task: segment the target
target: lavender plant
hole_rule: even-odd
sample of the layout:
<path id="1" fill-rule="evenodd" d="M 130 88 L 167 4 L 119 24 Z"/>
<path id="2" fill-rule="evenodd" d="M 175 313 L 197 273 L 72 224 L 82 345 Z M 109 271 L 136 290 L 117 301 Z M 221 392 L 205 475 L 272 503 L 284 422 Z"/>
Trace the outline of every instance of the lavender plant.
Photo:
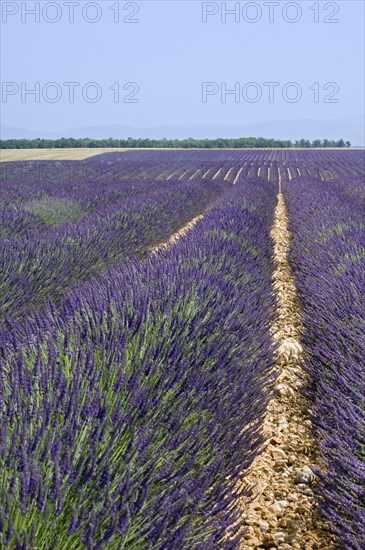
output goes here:
<path id="1" fill-rule="evenodd" d="M 312 417 L 323 463 L 323 469 L 318 472 L 320 479 L 317 489 L 323 513 L 329 526 L 337 536 L 343 548 L 360 550 L 365 547 L 365 373 L 365 186 L 363 178 L 349 177 L 333 182 L 315 182 L 311 180 L 285 185 L 285 194 L 288 204 L 293 243 L 292 261 L 302 304 L 305 330 L 306 364 L 310 382 L 308 393 Z"/>
<path id="2" fill-rule="evenodd" d="M 184 182 L 168 185 L 160 182 L 157 186 L 149 182 L 154 191 L 149 192 L 147 183 L 144 193 L 132 198 L 119 200 L 96 213 L 92 211 L 80 220 L 53 227 L 40 214 L 49 199 L 28 201 L 20 212 L 21 224 L 13 223 L 18 214 L 17 208 L 9 207 L 0 214 L 0 229 L 3 237 L 0 241 L 1 270 L 0 291 L 0 318 L 21 316 L 31 307 L 41 307 L 47 300 L 58 301 L 77 283 L 85 281 L 127 256 L 144 256 L 150 247 L 167 239 L 171 234 L 203 211 L 228 188 L 221 182 L 192 183 Z M 48 211 L 48 220 L 65 217 L 65 200 L 53 200 L 54 208 Z M 68 217 L 81 210 L 79 205 L 67 210 Z M 32 212 L 27 212 L 30 203 Z"/>
<path id="3" fill-rule="evenodd" d="M 240 520 L 236 507 L 235 483 L 261 449 L 260 427 L 273 384 L 273 354 L 269 331 L 275 304 L 271 290 L 272 246 L 270 236 L 278 180 L 282 180 L 294 236 L 292 259 L 303 307 L 311 412 L 325 467 L 318 488 L 324 514 L 346 549 L 364 547 L 364 357 L 364 214 L 363 151 L 224 151 L 132 151 L 98 156 L 103 175 L 89 181 L 84 177 L 85 163 L 57 162 L 62 174 L 60 183 L 22 177 L 16 163 L 5 163 L 6 179 L 1 181 L 0 214 L 0 423 L 0 546 L 5 549 L 94 549 L 238 548 Z M 150 256 L 148 251 L 204 210 L 205 218 L 172 248 Z M 116 179 L 115 166 L 124 165 L 123 178 Z M 34 175 L 37 166 L 30 162 L 24 169 Z"/>
<path id="4" fill-rule="evenodd" d="M 272 273 L 270 231 L 275 201 L 275 190 L 247 184 L 231 191 L 218 202 L 187 238 L 182 238 L 176 246 L 140 262 L 129 260 L 73 292 L 59 308 L 49 304 L 44 312 L 35 313 L 34 321 L 10 322 L 1 335 L 1 449 L 1 546 L 5 548 L 173 548 L 213 548 L 237 518 L 229 504 L 235 501 L 234 486 L 239 474 L 251 463 L 262 443 L 259 432 L 272 381 L 272 354 L 269 325 L 274 303 L 270 288 Z M 225 547 L 237 547 L 238 540 L 234 530 Z"/>

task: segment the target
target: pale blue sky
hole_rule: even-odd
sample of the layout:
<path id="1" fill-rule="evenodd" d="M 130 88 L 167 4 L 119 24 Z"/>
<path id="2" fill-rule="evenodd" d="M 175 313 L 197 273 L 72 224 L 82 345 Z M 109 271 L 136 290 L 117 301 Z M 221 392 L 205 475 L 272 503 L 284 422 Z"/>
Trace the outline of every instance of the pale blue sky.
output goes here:
<path id="1" fill-rule="evenodd" d="M 134 17 L 139 23 L 114 23 L 111 8 L 118 2 L 105 0 L 98 3 L 101 20 L 93 24 L 83 21 L 81 8 L 90 3 L 80 0 L 75 5 L 75 22 L 69 23 L 69 9 L 62 0 L 58 1 L 60 21 L 53 24 L 45 21 L 41 12 L 39 23 L 34 22 L 34 17 L 20 12 L 22 2 L 6 2 L 2 0 L 1 81 L 8 91 L 11 82 L 31 88 L 39 81 L 41 87 L 50 82 L 58 82 L 63 96 L 57 103 L 48 103 L 41 96 L 38 104 L 29 95 L 23 103 L 20 92 L 8 96 L 5 104 L 3 92 L 1 107 L 3 124 L 38 131 L 58 131 L 87 126 L 118 124 L 145 126 L 208 124 L 242 125 L 263 121 L 299 119 L 338 119 L 362 115 L 364 111 L 364 3 L 360 0 L 330 2 L 320 1 L 281 2 L 275 9 L 274 23 L 269 21 L 269 7 L 263 2 L 251 2 L 252 7 L 248 9 L 248 2 L 239 2 L 239 23 L 231 16 L 222 24 L 223 2 L 211 2 L 204 8 L 201 1 L 159 1 L 119 2 L 121 18 L 128 17 L 137 3 L 140 11 Z M 238 104 L 231 95 L 224 104 L 220 95 L 222 81 L 231 89 L 237 82 L 242 89 L 249 81 L 261 86 L 262 98 L 256 103 L 248 103 L 241 94 Z M 110 88 L 116 82 L 120 83 L 122 99 L 133 88 L 123 91 L 123 85 L 129 81 L 139 84 L 138 103 L 115 103 Z M 79 88 L 90 82 L 97 82 L 103 95 L 98 103 L 88 103 L 82 96 Z M 290 82 L 296 82 L 302 90 L 302 98 L 295 104 L 282 98 L 283 87 Z M 219 92 L 202 103 L 202 82 L 216 82 Z M 339 103 L 324 103 L 323 99 L 335 88 L 322 89 L 327 82 L 335 82 L 340 89 L 334 96 Z M 68 91 L 63 82 L 80 82 L 80 87 L 75 89 L 75 101 L 72 105 L 68 99 Z M 264 82 L 279 82 L 274 102 L 270 103 Z M 54 18 L 57 14 L 52 2 L 42 1 L 39 6 L 49 5 L 45 17 Z M 247 18 L 253 19 L 258 5 L 262 10 L 261 19 L 253 24 L 243 20 L 242 10 Z M 202 23 L 202 9 L 218 10 L 206 23 Z M 285 17 L 294 19 L 298 4 L 302 13 L 296 24 L 285 21 L 282 9 L 286 10 Z M 314 90 L 309 89 L 316 81 L 319 93 L 319 102 L 314 102 Z M 97 13 L 91 5 L 86 13 L 90 19 Z M 323 23 L 325 16 L 340 21 L 336 23 Z M 6 14 L 17 8 L 19 12 L 6 18 Z M 236 2 L 226 2 L 227 8 L 232 8 Z M 314 22 L 316 8 L 320 22 Z M 37 2 L 27 2 L 29 9 Z M 56 90 L 49 88 L 50 98 Z M 335 14 L 336 4 L 340 11 Z"/>

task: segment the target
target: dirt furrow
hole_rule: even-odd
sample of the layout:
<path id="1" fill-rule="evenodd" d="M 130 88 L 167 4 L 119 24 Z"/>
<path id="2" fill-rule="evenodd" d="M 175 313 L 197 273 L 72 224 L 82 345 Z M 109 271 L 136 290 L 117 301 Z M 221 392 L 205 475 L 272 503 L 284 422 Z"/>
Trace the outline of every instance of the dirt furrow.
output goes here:
<path id="1" fill-rule="evenodd" d="M 311 423 L 308 417 L 308 405 L 300 390 L 307 381 L 302 367 L 303 353 L 300 336 L 302 328 L 295 282 L 288 259 L 290 247 L 290 234 L 288 228 L 288 216 L 280 185 L 274 225 L 271 233 L 274 244 L 274 258 L 276 266 L 273 278 L 273 288 L 277 301 L 277 315 L 271 331 L 273 340 L 277 346 L 275 367 L 278 375 L 273 397 L 269 404 L 263 427 L 263 431 L 267 444 L 264 450 L 254 461 L 240 488 L 249 491 L 250 503 L 241 502 L 240 506 L 244 511 L 244 517 L 247 530 L 242 538 L 241 549 L 324 550 L 334 548 L 334 542 L 317 516 L 313 486 L 317 481 L 311 468 L 318 463 L 317 450 L 311 431 Z"/>
<path id="2" fill-rule="evenodd" d="M 158 251 L 167 249 L 178 242 L 180 238 L 187 234 L 196 224 L 200 220 L 203 218 L 203 215 L 198 215 L 189 222 L 179 230 L 173 234 L 171 236 L 166 242 L 162 243 L 151 248 L 150 251 L 152 254 L 156 254 Z"/>

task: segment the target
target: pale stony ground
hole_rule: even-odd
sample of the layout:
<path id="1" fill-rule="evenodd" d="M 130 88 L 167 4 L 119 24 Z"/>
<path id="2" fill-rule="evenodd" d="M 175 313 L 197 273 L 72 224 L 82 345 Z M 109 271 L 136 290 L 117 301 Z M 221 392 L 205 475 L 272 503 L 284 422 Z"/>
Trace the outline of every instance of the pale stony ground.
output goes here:
<path id="1" fill-rule="evenodd" d="M 278 198 L 272 235 L 276 267 L 273 279 L 273 288 L 277 301 L 277 316 L 271 331 L 273 340 L 277 346 L 275 369 L 279 372 L 273 398 L 269 403 L 263 427 L 263 434 L 267 443 L 262 453 L 253 462 L 248 474 L 244 476 L 237 489 L 237 495 L 247 490 L 251 501 L 247 504 L 247 497 L 242 497 L 238 505 L 244 517 L 246 531 L 242 534 L 241 550 L 251 549 L 308 550 L 329 550 L 334 548 L 334 542 L 317 516 L 315 499 L 312 487 L 317 482 L 311 467 L 318 464 L 316 444 L 311 433 L 311 423 L 307 414 L 308 406 L 300 390 L 306 382 L 304 373 L 301 366 L 303 359 L 303 351 L 300 340 L 301 324 L 295 281 L 288 260 L 288 255 L 290 248 L 290 234 L 288 230 L 288 218 L 284 198 L 280 192 Z"/>
<path id="2" fill-rule="evenodd" d="M 150 251 L 152 254 L 156 254 L 158 252 L 162 250 L 166 250 L 178 242 L 180 238 L 187 234 L 197 223 L 197 222 L 203 218 L 203 215 L 198 215 L 183 227 L 172 235 L 166 242 L 162 243 L 151 248 Z"/>
<path id="3" fill-rule="evenodd" d="M 49 148 L 51 149 L 0 149 L 0 162 L 20 161 L 39 160 L 84 160 L 91 157 L 110 152 L 121 152 L 126 151 L 126 149 L 120 148 L 64 148 L 56 149 Z"/>

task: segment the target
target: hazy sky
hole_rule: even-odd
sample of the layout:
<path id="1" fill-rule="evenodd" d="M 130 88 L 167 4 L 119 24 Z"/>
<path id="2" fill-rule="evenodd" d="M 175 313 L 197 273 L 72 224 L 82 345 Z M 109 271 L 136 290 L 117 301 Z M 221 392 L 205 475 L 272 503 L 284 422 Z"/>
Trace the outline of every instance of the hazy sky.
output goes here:
<path id="1" fill-rule="evenodd" d="M 100 2 L 76 1 L 9 2 L 1 0 L 2 15 L 1 96 L 2 124 L 33 130 L 49 131 L 108 124 L 125 124 L 136 126 L 184 125 L 202 123 L 234 125 L 281 119 L 336 119 L 361 115 L 364 111 L 364 5 L 363 0 L 278 2 L 201 2 L 196 0 L 119 2 L 104 0 Z M 39 23 L 28 10 L 36 10 Z M 36 96 L 25 92 L 37 89 Z M 236 92 L 225 95 L 225 89 Z"/>

